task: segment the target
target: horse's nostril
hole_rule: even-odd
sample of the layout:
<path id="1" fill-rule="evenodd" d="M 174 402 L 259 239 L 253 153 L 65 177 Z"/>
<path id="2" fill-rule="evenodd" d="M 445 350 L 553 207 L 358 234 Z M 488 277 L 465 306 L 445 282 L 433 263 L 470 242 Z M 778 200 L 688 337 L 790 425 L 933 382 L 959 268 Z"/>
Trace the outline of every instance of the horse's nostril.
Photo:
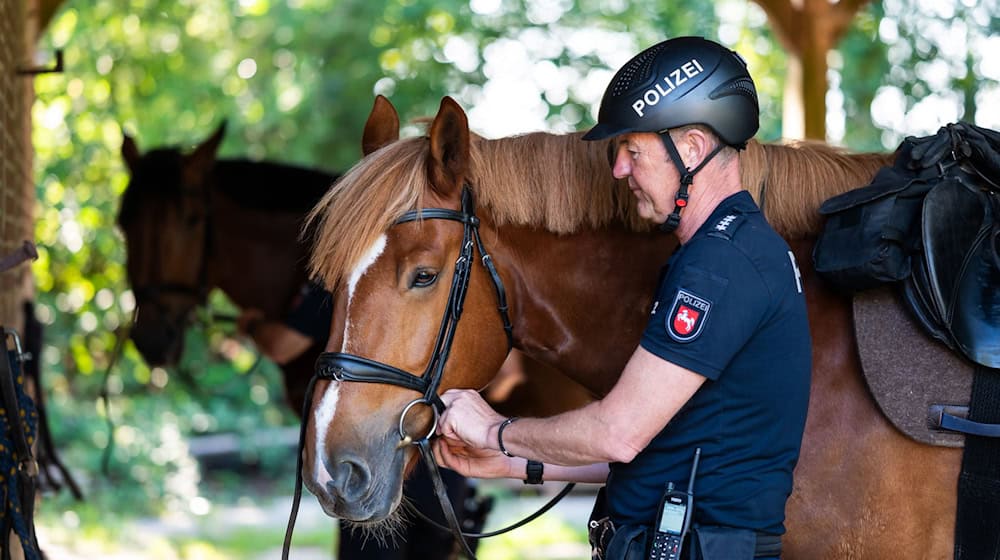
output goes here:
<path id="1" fill-rule="evenodd" d="M 357 459 L 351 458 L 342 458 L 332 465 L 327 466 L 331 479 L 327 484 L 327 489 L 329 493 L 349 502 L 355 501 L 364 496 L 368 488 L 371 478 L 371 472 L 365 463 Z"/>

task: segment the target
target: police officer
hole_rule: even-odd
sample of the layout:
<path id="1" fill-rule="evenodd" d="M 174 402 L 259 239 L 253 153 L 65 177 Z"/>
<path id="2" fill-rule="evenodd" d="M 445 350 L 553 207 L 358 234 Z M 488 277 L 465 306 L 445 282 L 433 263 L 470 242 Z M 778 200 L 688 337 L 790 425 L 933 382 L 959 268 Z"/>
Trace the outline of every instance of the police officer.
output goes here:
<path id="1" fill-rule="evenodd" d="M 792 472 L 798 458 L 807 409 L 811 364 L 810 338 L 801 281 L 792 251 L 765 220 L 751 196 L 741 188 L 738 152 L 758 130 L 758 100 L 745 62 L 736 52 L 701 37 L 682 37 L 661 42 L 636 55 L 615 74 L 601 101 L 598 124 L 583 137 L 587 140 L 613 138 L 613 174 L 628 181 L 642 216 L 675 233 L 680 242 L 662 276 L 645 332 L 615 386 L 602 400 L 556 417 L 506 419 L 494 412 L 473 390 L 450 390 L 441 397 L 448 407 L 440 420 L 436 453 L 441 463 L 466 475 L 605 483 L 606 512 L 596 506 L 590 529 L 595 558 L 646 558 L 658 507 L 668 482 L 685 492 L 696 449 L 701 449 L 691 528 L 683 547 L 685 559 L 742 560 L 779 557 L 786 501 L 792 490 Z"/>

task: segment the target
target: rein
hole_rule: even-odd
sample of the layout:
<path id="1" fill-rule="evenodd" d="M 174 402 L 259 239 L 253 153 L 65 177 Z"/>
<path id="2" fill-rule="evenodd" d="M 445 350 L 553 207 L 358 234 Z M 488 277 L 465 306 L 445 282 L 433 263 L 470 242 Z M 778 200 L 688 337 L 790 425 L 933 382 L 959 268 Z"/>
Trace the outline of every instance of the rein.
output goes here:
<path id="1" fill-rule="evenodd" d="M 320 379 L 340 382 L 344 381 L 387 384 L 406 388 L 422 394 L 404 407 L 400 415 L 398 430 L 400 438 L 399 448 L 409 445 L 416 445 L 430 472 L 432 483 L 451 532 L 462 545 L 464 553 L 471 559 L 476 558 L 465 537 L 476 538 L 501 534 L 521 526 L 545 512 L 572 489 L 572 483 L 533 515 L 504 529 L 483 534 L 464 534 L 447 493 L 429 443 L 436 431 L 439 416 L 445 407 L 437 392 L 442 380 L 444 367 L 449 357 L 456 330 L 464 307 L 475 249 L 479 251 L 483 265 L 489 274 L 497 295 L 497 308 L 501 316 L 509 350 L 513 347 L 512 325 L 509 316 L 505 289 L 491 257 L 484 248 L 479 231 L 480 220 L 475 214 L 473 196 L 467 185 L 462 190 L 462 211 L 438 208 L 409 211 L 395 221 L 394 225 L 425 219 L 443 219 L 463 223 L 463 240 L 449 292 L 447 305 L 439 329 L 431 358 L 422 375 L 418 376 L 386 364 L 351 354 L 338 352 L 324 352 L 317 358 L 316 371 L 307 388 L 301 423 L 294 495 L 281 558 L 287 560 L 302 493 L 303 449 L 315 382 Z M 430 407 L 433 413 L 432 427 L 421 439 L 415 439 L 405 431 L 404 420 L 413 407 L 423 404 Z M 421 516 L 440 528 L 445 528 L 419 512 Z"/>

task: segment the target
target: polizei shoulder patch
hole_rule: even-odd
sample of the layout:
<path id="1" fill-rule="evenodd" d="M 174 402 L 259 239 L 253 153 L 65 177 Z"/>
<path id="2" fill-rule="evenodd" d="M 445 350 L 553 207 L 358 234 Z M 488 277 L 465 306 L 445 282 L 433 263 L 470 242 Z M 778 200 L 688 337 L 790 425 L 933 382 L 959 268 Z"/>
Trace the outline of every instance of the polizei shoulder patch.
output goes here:
<path id="1" fill-rule="evenodd" d="M 682 288 L 677 292 L 669 313 L 665 317 L 666 329 L 671 338 L 679 342 L 690 342 L 699 336 L 706 321 L 712 305 L 710 301 Z"/>

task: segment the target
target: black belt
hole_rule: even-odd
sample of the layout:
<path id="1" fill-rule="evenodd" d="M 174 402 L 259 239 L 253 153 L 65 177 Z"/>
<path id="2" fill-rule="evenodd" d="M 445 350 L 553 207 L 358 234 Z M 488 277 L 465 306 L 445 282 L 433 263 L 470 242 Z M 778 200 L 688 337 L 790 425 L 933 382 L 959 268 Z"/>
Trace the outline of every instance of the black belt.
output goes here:
<path id="1" fill-rule="evenodd" d="M 616 531 L 614 524 L 608 517 L 597 520 L 591 520 L 589 526 L 589 540 L 594 551 L 593 558 L 601 560 L 617 560 L 606 558 L 605 553 L 607 547 Z M 754 558 L 780 557 L 782 550 L 782 539 L 780 535 L 756 532 Z M 684 547 L 690 555 L 690 537 L 686 537 Z"/>
<path id="2" fill-rule="evenodd" d="M 782 539 L 780 535 L 776 535 L 756 532 L 756 541 L 754 555 L 756 557 L 780 557 L 782 550 Z"/>

